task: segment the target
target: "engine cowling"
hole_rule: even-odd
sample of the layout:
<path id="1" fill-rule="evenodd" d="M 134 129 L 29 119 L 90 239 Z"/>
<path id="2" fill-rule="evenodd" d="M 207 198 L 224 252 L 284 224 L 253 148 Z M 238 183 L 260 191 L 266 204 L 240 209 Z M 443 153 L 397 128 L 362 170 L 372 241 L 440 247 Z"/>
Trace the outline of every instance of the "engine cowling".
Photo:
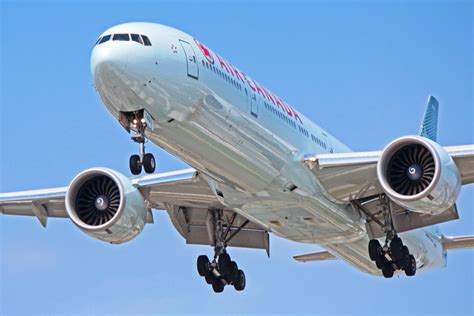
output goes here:
<path id="1" fill-rule="evenodd" d="M 138 189 L 134 187 L 129 179 L 123 175 L 113 170 L 105 168 L 94 168 L 83 171 L 73 179 L 67 190 L 65 202 L 67 212 L 72 222 L 84 232 L 90 236 L 110 243 L 119 244 L 130 240 L 137 236 L 143 229 L 145 225 L 147 211 L 144 200 Z"/>
<path id="2" fill-rule="evenodd" d="M 459 194 L 461 187 L 461 180 L 459 172 L 451 156 L 437 143 L 420 136 L 406 136 L 395 140 L 385 148 L 377 165 L 377 176 L 384 191 L 395 203 L 411 211 L 430 214 L 438 214 L 453 206 Z"/>

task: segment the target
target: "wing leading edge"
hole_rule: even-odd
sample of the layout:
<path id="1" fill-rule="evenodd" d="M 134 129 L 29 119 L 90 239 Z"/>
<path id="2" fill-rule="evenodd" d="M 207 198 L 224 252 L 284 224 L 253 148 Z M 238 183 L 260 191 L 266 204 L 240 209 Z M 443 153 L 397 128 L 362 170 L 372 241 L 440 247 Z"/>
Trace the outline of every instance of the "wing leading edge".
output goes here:
<path id="1" fill-rule="evenodd" d="M 142 176 L 131 179 L 132 184 L 137 187 L 146 202 L 148 209 L 146 223 L 153 223 L 153 217 L 151 209 L 166 210 L 174 226 L 188 244 L 196 244 L 213 245 L 215 242 L 211 224 L 212 210 L 218 209 L 223 211 L 225 218 L 229 220 L 228 232 L 229 238 L 228 246 L 264 249 L 269 253 L 269 233 L 257 224 L 250 221 L 241 215 L 226 209 L 218 200 L 210 188 L 204 176 L 200 174 L 194 169 L 185 169 L 177 171 Z M 47 219 L 51 217 L 62 218 L 69 218 L 65 205 L 65 198 L 68 187 L 6 193 L 0 193 L 0 214 L 13 215 L 36 216 L 42 225 L 46 227 Z"/>
<path id="2" fill-rule="evenodd" d="M 374 151 L 370 152 L 357 152 L 329 154 L 305 155 L 304 162 L 312 171 L 330 196 L 339 202 L 346 203 L 350 201 L 383 193 L 377 179 L 376 167 L 382 153 L 381 151 Z M 474 145 L 459 146 L 443 147 L 453 159 L 460 173 L 463 186 L 466 184 L 474 183 Z"/>

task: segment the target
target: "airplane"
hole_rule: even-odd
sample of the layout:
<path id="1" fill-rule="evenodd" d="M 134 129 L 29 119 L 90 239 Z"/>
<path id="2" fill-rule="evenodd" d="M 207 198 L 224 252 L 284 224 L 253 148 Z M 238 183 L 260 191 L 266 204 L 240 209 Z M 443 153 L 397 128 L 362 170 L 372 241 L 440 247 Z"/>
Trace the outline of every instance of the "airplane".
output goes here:
<path id="1" fill-rule="evenodd" d="M 229 247 L 242 247 L 266 250 L 269 257 L 270 233 L 295 242 L 318 244 L 326 251 L 295 256 L 295 260 L 302 262 L 339 259 L 366 273 L 387 278 L 402 274 L 413 276 L 416 272 L 445 267 L 448 250 L 474 248 L 474 236 L 449 237 L 442 234 L 437 224 L 459 218 L 456 201 L 462 186 L 474 182 L 474 145 L 443 147 L 436 142 L 439 103 L 433 96 L 429 97 L 419 133 L 394 139 L 381 151 L 355 152 L 276 95 L 195 38 L 179 30 L 160 24 L 137 22 L 117 25 L 102 33 L 93 47 L 90 67 L 95 89 L 104 106 L 131 136 L 131 140 L 138 144 L 138 153 L 130 157 L 129 166 L 133 176 L 129 177 L 108 168 L 96 167 L 81 172 L 65 187 L 0 194 L 0 214 L 35 216 L 45 228 L 48 218 L 69 218 L 77 228 L 93 238 L 112 244 L 120 244 L 136 238 L 147 224 L 153 223 L 153 210 L 165 210 L 175 228 L 188 244 L 207 245 L 213 247 L 213 256 L 202 255 L 197 258 L 197 272 L 219 294 L 228 285 L 241 292 L 246 286 L 245 273 L 229 255 Z M 187 163 L 190 169 L 155 174 L 155 157 L 144 149 L 147 140 Z"/>

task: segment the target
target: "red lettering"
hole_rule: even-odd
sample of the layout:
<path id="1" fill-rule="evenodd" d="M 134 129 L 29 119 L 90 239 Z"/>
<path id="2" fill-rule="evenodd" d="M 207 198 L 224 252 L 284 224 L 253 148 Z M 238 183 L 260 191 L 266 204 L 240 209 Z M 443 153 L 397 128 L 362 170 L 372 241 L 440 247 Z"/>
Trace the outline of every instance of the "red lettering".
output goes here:
<path id="1" fill-rule="evenodd" d="M 284 110 L 283 106 L 278 98 L 274 96 L 275 99 L 278 107 L 283 110 Z"/>
<path id="2" fill-rule="evenodd" d="M 256 88 L 253 86 L 252 85 L 248 79 L 247 78 L 245 74 L 245 73 L 242 72 L 241 74 L 242 74 L 249 87 L 254 91 L 256 91 Z"/>
<path id="3" fill-rule="evenodd" d="M 231 69 L 231 72 L 239 79 L 245 84 L 245 82 L 237 69 L 235 69 L 233 65 L 229 63 L 230 64 L 228 64 Z"/>
<path id="4" fill-rule="evenodd" d="M 299 120 L 302 125 L 303 123 L 302 119 L 301 119 L 296 111 L 297 110 L 294 110 L 291 106 L 290 108 L 291 110 L 295 118 L 295 119 Z"/>
<path id="5" fill-rule="evenodd" d="M 272 96 L 265 88 L 266 87 L 262 87 L 267 99 L 269 99 L 275 106 L 276 104 L 273 97 Z"/>
<path id="6" fill-rule="evenodd" d="M 258 93 L 261 94 L 265 99 L 265 95 L 261 87 L 252 79 L 252 81 L 254 84 Z"/>
<path id="7" fill-rule="evenodd" d="M 292 116 L 292 111 L 286 103 L 281 99 L 280 98 L 281 104 L 282 102 L 284 108 L 288 115 L 292 117 L 293 115 Z"/>
<path id="8" fill-rule="evenodd" d="M 229 70 L 226 64 L 221 57 L 217 54 L 215 54 L 217 58 L 219 61 L 221 68 L 224 68 L 228 73 L 229 71 Z"/>

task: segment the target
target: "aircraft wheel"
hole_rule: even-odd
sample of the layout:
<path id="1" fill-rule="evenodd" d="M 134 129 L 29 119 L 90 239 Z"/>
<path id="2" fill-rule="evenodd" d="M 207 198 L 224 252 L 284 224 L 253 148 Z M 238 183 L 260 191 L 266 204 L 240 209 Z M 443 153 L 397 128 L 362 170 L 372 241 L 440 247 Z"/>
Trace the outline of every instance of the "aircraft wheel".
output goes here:
<path id="1" fill-rule="evenodd" d="M 155 159 L 153 154 L 149 153 L 148 153 L 144 155 L 143 163 L 143 167 L 144 167 L 146 173 L 153 173 L 155 170 L 156 164 Z"/>
<path id="2" fill-rule="evenodd" d="M 408 276 L 414 276 L 416 273 L 416 261 L 413 255 L 409 255 L 409 263 L 405 268 L 405 274 Z"/>
<path id="3" fill-rule="evenodd" d="M 384 277 L 387 278 L 392 278 L 394 274 L 394 270 L 391 262 L 386 262 L 382 267 L 382 272 Z"/>
<path id="4" fill-rule="evenodd" d="M 240 291 L 244 290 L 246 285 L 246 278 L 244 273 L 242 270 L 238 270 L 237 275 L 237 277 L 233 285 L 234 285 L 235 290 Z"/>
<path id="5" fill-rule="evenodd" d="M 384 266 L 386 259 L 385 261 L 385 257 L 380 254 L 381 255 L 378 255 L 375 259 L 375 263 L 378 269 L 382 269 L 383 265 Z"/>
<path id="6" fill-rule="evenodd" d="M 368 246 L 369 256 L 372 261 L 376 261 L 377 257 L 380 256 L 382 246 L 381 248 L 381 246 L 379 241 L 375 239 L 371 239 L 373 240 L 370 240 Z"/>
<path id="7" fill-rule="evenodd" d="M 131 156 L 130 157 L 129 164 L 130 170 L 133 175 L 138 175 L 141 173 L 142 167 L 140 161 L 140 157 L 137 155 L 133 155 Z"/>
<path id="8" fill-rule="evenodd" d="M 199 255 L 197 259 L 197 266 L 198 274 L 203 277 L 206 276 L 206 272 L 210 272 L 208 270 L 209 260 L 207 256 L 205 255 Z"/>
<path id="9" fill-rule="evenodd" d="M 390 250 L 394 258 L 398 261 L 401 261 L 399 260 L 403 259 L 403 243 L 401 239 L 397 236 L 393 238 L 390 244 Z"/>
<path id="10" fill-rule="evenodd" d="M 219 293 L 223 292 L 225 286 L 224 285 L 222 282 L 222 277 L 217 277 L 219 278 L 215 278 L 212 283 L 212 287 L 215 293 Z"/>
<path id="11" fill-rule="evenodd" d="M 206 271 L 206 273 L 204 277 L 207 284 L 212 284 L 216 278 L 214 276 L 211 272 L 212 271 Z"/>
<path id="12" fill-rule="evenodd" d="M 226 275 L 229 273 L 230 269 L 231 258 L 230 258 L 229 254 L 225 253 L 223 253 L 219 255 L 218 261 L 219 269 L 222 274 Z"/>
<path id="13" fill-rule="evenodd" d="M 405 269 L 410 263 L 410 256 L 409 251 L 407 246 L 403 246 L 402 249 L 402 258 L 400 261 L 399 267 L 400 265 L 402 269 Z"/>
<path id="14" fill-rule="evenodd" d="M 237 263 L 235 261 L 231 261 L 229 265 L 229 270 L 227 274 L 225 276 L 228 281 L 228 283 L 232 283 L 236 282 L 237 277 L 238 269 Z"/>

